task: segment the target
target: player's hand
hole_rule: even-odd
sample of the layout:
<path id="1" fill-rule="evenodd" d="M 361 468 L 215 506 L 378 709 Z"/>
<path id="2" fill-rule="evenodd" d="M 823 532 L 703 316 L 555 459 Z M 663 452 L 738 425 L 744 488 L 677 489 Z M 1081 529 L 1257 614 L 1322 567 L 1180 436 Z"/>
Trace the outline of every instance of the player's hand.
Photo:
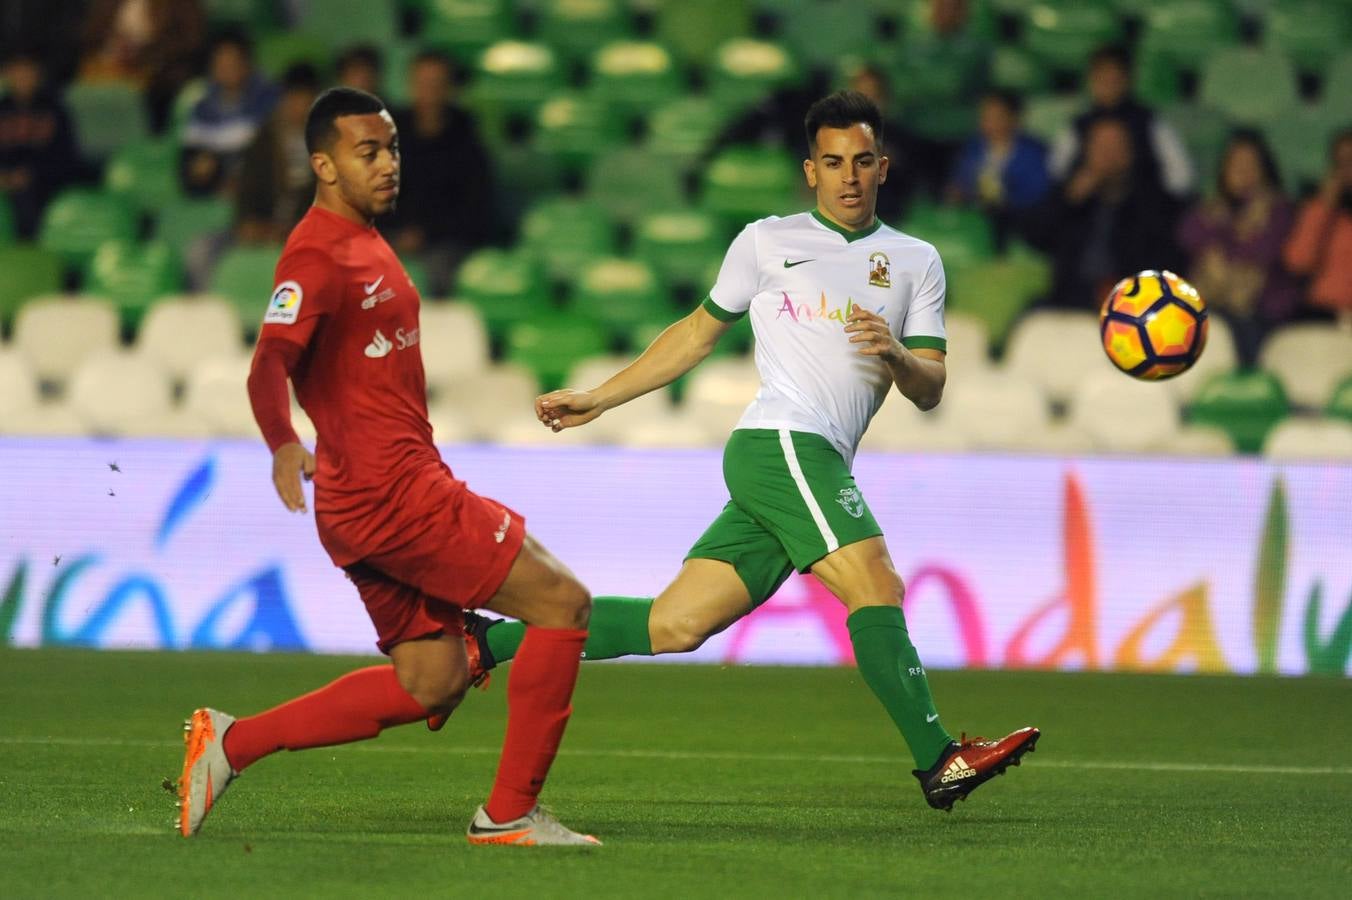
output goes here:
<path id="1" fill-rule="evenodd" d="M 849 340 L 852 344 L 857 344 L 859 355 L 879 357 L 886 361 L 896 360 L 901 352 L 901 346 L 893 336 L 887 322 L 882 316 L 861 307 L 855 307 L 850 313 L 844 330 L 850 335 Z"/>
<path id="2" fill-rule="evenodd" d="M 568 428 L 576 427 L 587 423 L 600 416 L 603 411 L 596 396 L 592 392 L 564 389 L 538 396 L 535 403 L 536 417 L 546 426 L 556 433 Z"/>
<path id="3" fill-rule="evenodd" d="M 281 500 L 289 511 L 305 512 L 307 508 L 304 494 L 301 483 L 301 475 L 308 481 L 313 478 L 316 466 L 315 456 L 300 444 L 292 442 L 279 447 L 274 454 L 272 475 L 275 488 Z"/>

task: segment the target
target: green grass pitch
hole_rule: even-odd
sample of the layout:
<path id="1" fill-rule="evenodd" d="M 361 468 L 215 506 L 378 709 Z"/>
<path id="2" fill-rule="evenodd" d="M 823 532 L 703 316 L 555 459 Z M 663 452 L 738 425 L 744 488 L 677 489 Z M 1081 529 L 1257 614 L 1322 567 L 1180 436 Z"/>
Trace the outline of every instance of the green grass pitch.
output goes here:
<path id="1" fill-rule="evenodd" d="M 373 660 L 277 655 L 112 653 L 0 650 L 0 896 L 347 896 L 606 897 L 1006 897 L 1349 896 L 1352 870 L 1352 681 L 999 672 L 934 672 L 931 680 L 946 725 L 991 736 L 1031 722 L 1045 731 L 1037 752 L 945 815 L 924 805 L 897 734 L 853 670 L 584 664 L 570 730 L 543 797 L 568 825 L 596 833 L 607 845 L 595 850 L 470 848 L 462 829 L 489 789 L 504 720 L 505 671 L 484 695 L 475 691 L 441 734 L 411 725 L 362 744 L 264 759 L 235 783 L 195 840 L 172 834 L 173 802 L 160 783 L 181 765 L 180 720 L 196 705 L 213 705 L 237 714 L 256 711 Z"/>

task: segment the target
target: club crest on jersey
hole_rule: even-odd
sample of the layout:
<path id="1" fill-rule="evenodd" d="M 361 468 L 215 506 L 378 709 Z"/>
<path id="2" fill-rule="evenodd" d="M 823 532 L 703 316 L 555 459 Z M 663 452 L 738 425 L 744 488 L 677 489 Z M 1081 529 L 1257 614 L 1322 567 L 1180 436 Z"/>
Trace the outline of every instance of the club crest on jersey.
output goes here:
<path id="1" fill-rule="evenodd" d="M 836 500 L 851 518 L 861 518 L 864 512 L 864 501 L 857 487 L 847 487 L 839 490 Z"/>
<path id="2" fill-rule="evenodd" d="M 288 280 L 281 283 L 275 288 L 268 305 L 267 311 L 264 318 L 264 323 L 291 324 L 297 320 L 303 297 L 302 287 L 295 281 Z"/>
<path id="3" fill-rule="evenodd" d="M 886 288 L 891 288 L 890 275 L 890 262 L 885 253 L 878 251 L 869 256 L 869 266 L 868 285 Z"/>

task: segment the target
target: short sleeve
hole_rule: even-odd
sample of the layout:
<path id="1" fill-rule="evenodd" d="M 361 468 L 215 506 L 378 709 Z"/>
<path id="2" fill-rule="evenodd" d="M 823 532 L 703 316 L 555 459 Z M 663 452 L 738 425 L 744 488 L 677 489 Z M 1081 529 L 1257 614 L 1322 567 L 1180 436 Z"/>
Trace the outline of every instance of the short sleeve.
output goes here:
<path id="1" fill-rule="evenodd" d="M 320 318 L 337 310 L 342 298 L 340 285 L 334 277 L 334 263 L 331 257 L 316 248 L 306 248 L 291 254 L 284 253 L 276 268 L 274 288 L 265 311 L 260 338 L 276 337 L 306 346 Z"/>
<path id="2" fill-rule="evenodd" d="M 932 251 L 925 274 L 904 319 L 900 341 L 908 349 L 933 349 L 946 352 L 946 335 L 944 323 L 944 305 L 946 290 L 946 281 L 938 251 Z"/>
<path id="3" fill-rule="evenodd" d="M 739 319 L 746 314 L 752 300 L 759 291 L 760 278 L 755 227 L 754 223 L 746 226 L 733 241 L 725 256 L 716 281 L 703 305 L 710 314 L 723 321 L 730 322 Z"/>

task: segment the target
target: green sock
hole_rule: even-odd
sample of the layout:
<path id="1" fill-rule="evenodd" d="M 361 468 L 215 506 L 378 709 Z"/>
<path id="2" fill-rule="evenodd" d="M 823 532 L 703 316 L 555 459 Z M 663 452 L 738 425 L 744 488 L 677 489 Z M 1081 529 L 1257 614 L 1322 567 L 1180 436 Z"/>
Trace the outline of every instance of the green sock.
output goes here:
<path id="1" fill-rule="evenodd" d="M 861 607 L 848 617 L 847 622 L 859 670 L 863 678 L 884 706 L 909 746 L 918 769 L 929 770 L 952 739 L 939 722 L 924 670 L 907 631 L 901 609 L 894 606 Z"/>
<path id="2" fill-rule="evenodd" d="M 588 636 L 584 648 L 584 660 L 607 659 L 630 655 L 653 656 L 648 624 L 653 598 L 609 597 L 594 597 Z M 515 621 L 504 621 L 488 628 L 486 635 L 489 651 L 497 665 L 505 662 L 514 656 L 524 637 L 525 624 Z"/>

